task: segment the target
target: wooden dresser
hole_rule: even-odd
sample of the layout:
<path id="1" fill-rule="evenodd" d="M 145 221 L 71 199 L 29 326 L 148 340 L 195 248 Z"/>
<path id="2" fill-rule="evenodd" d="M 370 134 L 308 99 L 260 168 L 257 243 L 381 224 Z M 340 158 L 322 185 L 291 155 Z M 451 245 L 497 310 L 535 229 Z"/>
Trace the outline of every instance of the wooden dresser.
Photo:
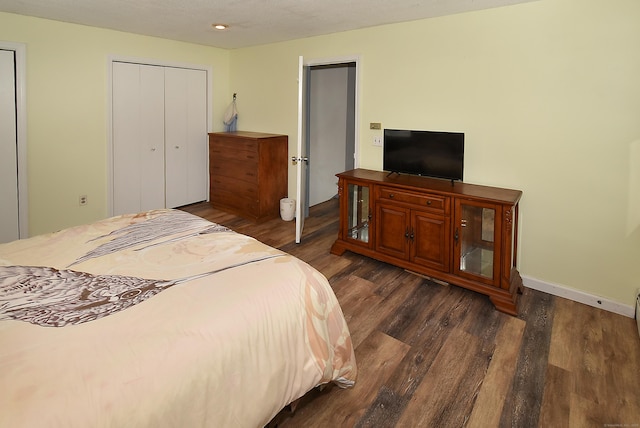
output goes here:
<path id="1" fill-rule="evenodd" d="M 210 202 L 216 208 L 233 213 L 257 222 L 279 216 L 279 200 L 288 196 L 288 136 L 255 132 L 237 131 L 228 133 L 209 133 Z"/>

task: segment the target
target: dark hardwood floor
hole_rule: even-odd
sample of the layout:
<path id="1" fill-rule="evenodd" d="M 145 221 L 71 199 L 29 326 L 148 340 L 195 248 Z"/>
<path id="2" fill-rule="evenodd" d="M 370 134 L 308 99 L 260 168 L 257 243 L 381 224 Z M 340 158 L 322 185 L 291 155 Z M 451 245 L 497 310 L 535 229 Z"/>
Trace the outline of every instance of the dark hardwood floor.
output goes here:
<path id="1" fill-rule="evenodd" d="M 188 206 L 184 210 L 226 226 L 290 253 L 311 264 L 328 278 L 340 302 L 351 332 L 359 371 L 356 386 L 345 391 L 331 385 L 320 391 L 314 390 L 301 399 L 293 412 L 284 409 L 272 422 L 279 427 L 581 427 L 640 427 L 640 342 L 635 320 L 526 288 L 521 298 L 519 315 L 514 317 L 497 312 L 487 297 L 461 288 L 436 284 L 399 268 L 348 252 L 340 257 L 328 253 L 338 231 L 338 201 L 332 200 L 311 208 L 301 244 L 294 244 L 295 224 L 276 219 L 257 225 L 238 217 L 213 209 L 207 202 Z"/>

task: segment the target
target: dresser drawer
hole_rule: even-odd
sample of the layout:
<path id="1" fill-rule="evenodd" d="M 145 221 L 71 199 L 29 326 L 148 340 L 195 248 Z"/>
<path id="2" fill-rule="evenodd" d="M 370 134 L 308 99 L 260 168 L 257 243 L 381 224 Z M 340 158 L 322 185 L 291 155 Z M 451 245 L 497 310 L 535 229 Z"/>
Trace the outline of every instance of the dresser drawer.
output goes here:
<path id="1" fill-rule="evenodd" d="M 442 196 L 430 194 L 422 194 L 412 193 L 391 188 L 381 187 L 379 190 L 379 199 L 384 200 L 391 200 L 397 202 L 401 202 L 427 208 L 438 211 L 448 211 L 448 200 L 449 198 Z"/>
<path id="2" fill-rule="evenodd" d="M 244 139 L 231 136 L 226 136 L 218 134 L 215 138 L 210 138 L 210 149 L 220 152 L 230 154 L 239 151 L 245 151 L 257 153 L 258 150 L 256 141 L 252 139 Z"/>
<path id="3" fill-rule="evenodd" d="M 213 206 L 251 216 L 257 216 L 260 214 L 259 207 L 259 201 L 253 197 L 247 197 L 237 193 L 224 189 L 211 189 L 210 201 Z"/>
<path id="4" fill-rule="evenodd" d="M 258 182 L 258 172 L 257 164 L 250 162 L 245 162 L 236 160 L 222 159 L 210 160 L 210 173 L 212 177 L 218 176 L 231 178 L 255 184 Z"/>
<path id="5" fill-rule="evenodd" d="M 238 148 L 234 149 L 228 149 L 215 145 L 210 148 L 210 160 L 235 160 L 239 161 L 248 162 L 255 166 L 258 162 L 259 158 L 259 153 L 255 150 L 247 150 Z"/>
<path id="6" fill-rule="evenodd" d="M 210 188 L 211 194 L 215 194 L 216 192 L 224 190 L 227 193 L 237 194 L 242 197 L 257 200 L 259 195 L 257 186 L 253 183 L 243 181 L 233 177 L 229 177 L 221 175 L 214 175 L 212 174 L 210 178 Z"/>

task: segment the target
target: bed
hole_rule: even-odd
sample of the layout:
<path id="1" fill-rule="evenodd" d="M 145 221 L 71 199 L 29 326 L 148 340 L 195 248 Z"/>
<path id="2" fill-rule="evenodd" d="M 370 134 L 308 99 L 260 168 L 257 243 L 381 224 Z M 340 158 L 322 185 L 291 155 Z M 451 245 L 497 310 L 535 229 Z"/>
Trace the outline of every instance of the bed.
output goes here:
<path id="1" fill-rule="evenodd" d="M 317 386 L 332 382 L 344 388 L 353 386 L 357 370 L 350 335 L 340 307 L 325 277 L 303 261 L 224 227 L 179 210 L 156 210 L 134 215 L 125 215 L 44 235 L 0 245 L 0 427 L 206 427 L 262 427 L 284 407 Z"/>

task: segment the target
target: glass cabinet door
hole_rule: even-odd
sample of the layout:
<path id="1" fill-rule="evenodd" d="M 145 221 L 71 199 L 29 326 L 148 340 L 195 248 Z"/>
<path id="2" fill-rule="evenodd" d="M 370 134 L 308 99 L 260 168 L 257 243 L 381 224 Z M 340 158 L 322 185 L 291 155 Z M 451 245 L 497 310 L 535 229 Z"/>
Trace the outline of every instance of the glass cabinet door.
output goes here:
<path id="1" fill-rule="evenodd" d="M 358 241 L 364 243 L 369 243 L 370 237 L 370 221 L 371 217 L 370 204 L 370 192 L 368 186 L 352 183 L 348 183 L 347 188 L 347 229 L 346 238 Z"/>
<path id="2" fill-rule="evenodd" d="M 491 206 L 482 206 L 468 203 L 460 202 L 457 208 L 457 226 L 454 233 L 458 249 L 456 253 L 459 258 L 457 267 L 460 272 L 479 277 L 490 283 L 494 283 L 498 274 L 497 246 L 496 231 L 496 208 Z"/>

